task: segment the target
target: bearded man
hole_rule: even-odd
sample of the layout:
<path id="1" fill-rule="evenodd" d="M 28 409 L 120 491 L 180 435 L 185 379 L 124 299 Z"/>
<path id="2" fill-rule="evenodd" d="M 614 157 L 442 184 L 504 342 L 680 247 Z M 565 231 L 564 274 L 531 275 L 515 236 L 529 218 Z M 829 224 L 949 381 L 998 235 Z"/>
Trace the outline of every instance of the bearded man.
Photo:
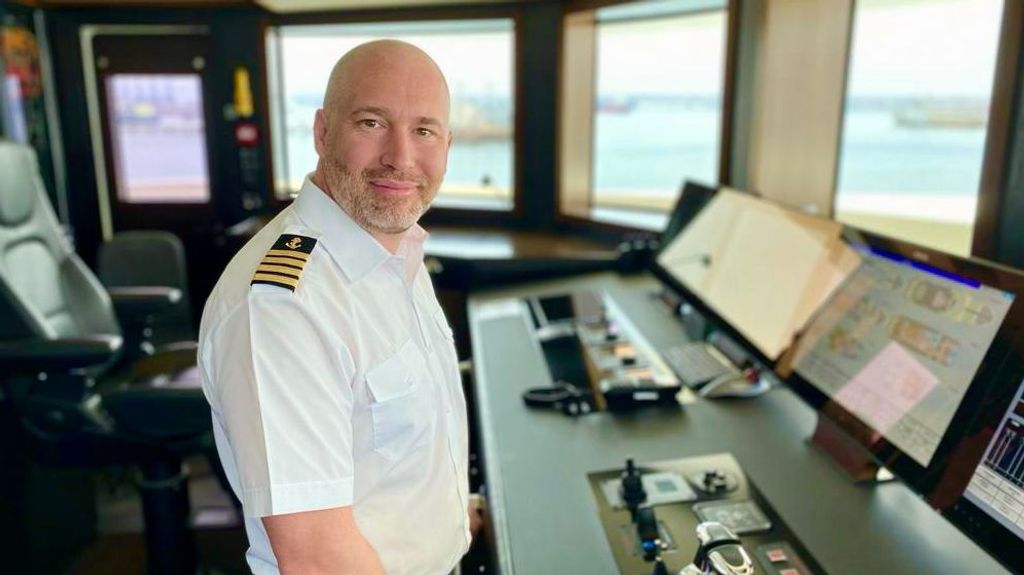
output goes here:
<path id="1" fill-rule="evenodd" d="M 240 250 L 225 270 L 204 309 L 200 333 L 200 363 L 204 391 L 211 405 L 217 448 L 234 492 L 242 502 L 249 545 L 247 560 L 253 573 L 437 574 L 450 572 L 470 545 L 466 410 L 451 331 L 422 262 L 426 232 L 416 224 L 435 197 L 445 172 L 451 141 L 448 86 L 437 64 L 417 47 L 397 41 L 376 41 L 354 48 L 336 63 L 314 123 L 315 148 L 320 159 L 295 200 Z"/>

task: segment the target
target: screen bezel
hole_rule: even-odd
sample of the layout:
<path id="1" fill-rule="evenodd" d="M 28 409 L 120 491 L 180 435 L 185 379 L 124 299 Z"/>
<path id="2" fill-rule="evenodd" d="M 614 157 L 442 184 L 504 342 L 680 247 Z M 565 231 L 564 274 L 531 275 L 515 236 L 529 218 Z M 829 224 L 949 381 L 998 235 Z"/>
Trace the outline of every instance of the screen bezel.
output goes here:
<path id="1" fill-rule="evenodd" d="M 711 201 L 720 188 L 716 188 L 690 216 L 682 221 L 669 238 L 667 233 L 662 239 L 659 249 L 651 260 L 649 270 L 654 275 L 713 325 L 716 331 L 722 332 L 731 339 L 741 345 L 756 362 L 768 369 L 774 369 L 778 362 L 786 355 L 784 351 L 776 361 L 763 354 L 760 349 L 712 307 L 705 303 L 701 297 L 687 287 L 657 261 L 661 254 L 668 245 Z M 684 198 L 680 197 L 670 222 L 675 223 L 678 216 L 677 212 L 683 207 Z M 687 181 L 684 192 L 693 184 L 703 192 L 711 189 L 704 186 Z M 730 188 L 735 193 L 749 194 L 745 191 Z M 666 231 L 671 230 L 671 225 Z"/>
<path id="2" fill-rule="evenodd" d="M 992 401 L 993 397 L 1004 395 L 1010 383 L 1015 391 L 1017 385 L 1005 376 L 1020 369 L 1022 348 L 1018 336 L 1024 323 L 1024 274 L 1010 268 L 978 259 L 958 257 L 932 249 L 845 226 L 843 232 L 844 240 L 851 244 L 859 244 L 884 251 L 958 276 L 972 279 L 989 287 L 1014 294 L 1014 299 L 999 330 L 996 334 L 928 465 L 923 466 L 882 437 L 869 444 L 862 440 L 871 429 L 794 370 L 784 380 L 790 388 L 813 408 L 830 419 L 874 458 L 917 492 L 927 497 L 933 495 L 942 486 L 944 474 L 948 471 L 950 458 L 978 420 L 980 407 Z M 957 458 L 964 461 L 964 453 L 959 453 Z M 835 298 L 834 293 L 822 308 Z M 973 465 L 981 458 L 978 452 Z M 810 321 L 815 321 L 820 309 Z M 984 385 L 991 380 L 995 385 Z"/>
<path id="3" fill-rule="evenodd" d="M 659 246 L 655 253 L 655 257 L 659 256 L 666 247 L 703 209 L 715 196 L 718 191 L 717 187 L 708 186 L 691 180 L 686 180 L 681 190 L 678 198 L 671 212 L 670 217 L 665 229 L 659 239 Z"/>

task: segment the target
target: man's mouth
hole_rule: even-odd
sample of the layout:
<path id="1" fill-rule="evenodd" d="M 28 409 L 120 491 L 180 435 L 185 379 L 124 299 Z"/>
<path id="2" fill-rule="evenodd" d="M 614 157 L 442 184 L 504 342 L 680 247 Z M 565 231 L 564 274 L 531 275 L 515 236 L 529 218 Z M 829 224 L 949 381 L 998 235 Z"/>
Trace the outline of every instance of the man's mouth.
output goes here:
<path id="1" fill-rule="evenodd" d="M 370 186 L 378 193 L 390 196 L 402 196 L 412 194 L 416 192 L 418 188 L 418 183 L 413 181 L 392 179 L 388 178 L 374 178 L 369 180 Z"/>

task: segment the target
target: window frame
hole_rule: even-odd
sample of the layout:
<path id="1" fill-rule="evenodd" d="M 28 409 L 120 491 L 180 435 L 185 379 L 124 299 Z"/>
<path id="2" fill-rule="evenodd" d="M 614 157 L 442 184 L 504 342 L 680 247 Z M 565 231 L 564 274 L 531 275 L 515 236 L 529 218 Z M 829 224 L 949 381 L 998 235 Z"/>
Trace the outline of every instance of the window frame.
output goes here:
<path id="1" fill-rule="evenodd" d="M 977 206 L 972 231 L 972 238 L 967 257 L 978 257 L 996 261 L 999 255 L 999 238 L 1002 211 L 1009 190 L 1007 186 L 1011 161 L 1013 124 L 1012 120 L 1015 110 L 1015 87 L 1019 80 L 1018 64 L 1024 52 L 1024 3 L 1016 0 L 1004 0 L 997 43 L 987 125 L 977 190 Z M 835 219 L 835 206 L 839 188 L 839 174 L 846 117 L 850 75 L 852 71 L 853 24 L 858 6 L 857 0 L 851 0 L 844 82 L 840 107 L 840 127 L 834 147 L 835 160 L 829 217 Z"/>
<path id="2" fill-rule="evenodd" d="M 83 48 L 81 53 L 87 103 L 89 107 L 88 124 L 94 146 L 93 162 L 97 180 L 97 196 L 100 208 L 100 229 L 103 239 L 109 239 L 117 230 L 177 226 L 187 223 L 208 225 L 215 220 L 217 201 L 216 185 L 220 175 L 216 131 L 219 119 L 214 111 L 215 96 L 212 92 L 208 28 L 204 26 L 176 25 L 87 25 L 82 28 L 79 39 Z M 132 202 L 123 197 L 117 162 L 116 139 L 113 133 L 107 79 L 117 74 L 139 74 L 143 75 L 182 74 L 197 76 L 200 83 L 201 112 L 203 120 L 202 137 L 206 145 L 205 158 L 208 194 L 205 200 Z M 108 66 L 100 70 L 95 60 L 105 52 L 101 44 L 113 44 L 117 49 L 107 53 L 146 54 L 144 58 L 113 58 Z M 160 36 L 165 50 L 192 49 L 180 59 L 166 59 L 166 55 L 148 49 Z M 206 59 L 200 69 L 183 62 L 193 53 Z"/>
<path id="3" fill-rule="evenodd" d="M 558 59 L 559 81 L 556 87 L 556 101 L 559 119 L 556 127 L 555 222 L 569 229 L 592 230 L 623 234 L 637 233 L 658 234 L 661 230 L 594 219 L 593 214 L 599 208 L 594 204 L 593 175 L 595 115 L 593 109 L 596 92 L 597 11 L 602 8 L 635 3 L 643 0 L 570 0 L 563 9 Z M 726 0 L 726 32 L 722 94 L 722 111 L 719 136 L 718 184 L 724 186 L 732 185 L 732 151 L 734 139 L 737 63 L 741 17 L 739 0 Z M 566 120 L 571 103 L 573 109 L 586 111 L 584 122 Z M 567 153 L 568 142 L 586 141 L 585 151 Z M 586 69 L 579 66 L 570 71 L 566 63 L 570 58 L 575 62 L 588 62 Z M 634 211 L 648 214 L 661 213 L 637 208 L 613 208 L 622 212 Z M 695 10 L 694 15 L 711 10 Z M 585 178 L 585 186 L 579 183 Z"/>
<path id="4" fill-rule="evenodd" d="M 508 210 L 496 210 L 451 206 L 432 206 L 422 219 L 422 223 L 443 224 L 504 224 L 524 218 L 523 195 L 523 127 L 524 119 L 522 111 L 524 101 L 523 76 L 524 9 L 520 6 L 475 6 L 352 10 L 344 12 L 332 11 L 280 14 L 268 20 L 261 33 L 263 72 L 267 80 L 264 92 L 263 108 L 266 112 L 266 125 L 275 131 L 279 122 L 271 115 L 270 82 L 281 82 L 281 74 L 276 79 L 270 76 L 266 38 L 271 29 L 280 27 L 343 24 L 377 24 L 405 22 L 460 21 L 506 19 L 511 20 L 513 27 L 513 102 L 515 107 L 513 115 L 512 159 L 512 207 Z M 279 211 L 291 203 L 291 199 L 278 197 L 276 190 L 277 174 L 273 159 L 276 155 L 274 137 L 267 137 L 267 143 L 269 156 L 268 167 L 270 174 L 269 204 Z"/>
<path id="5" fill-rule="evenodd" d="M 1014 125 L 1013 119 L 1017 100 L 1015 88 L 1020 80 L 1019 62 L 1024 55 L 1024 3 L 1016 0 L 1004 0 L 1002 19 L 995 61 L 995 67 L 989 113 L 989 124 L 986 134 L 978 192 L 978 199 L 970 255 L 995 260 L 1000 249 L 999 240 L 1003 208 L 1010 190 L 1009 186 Z"/>

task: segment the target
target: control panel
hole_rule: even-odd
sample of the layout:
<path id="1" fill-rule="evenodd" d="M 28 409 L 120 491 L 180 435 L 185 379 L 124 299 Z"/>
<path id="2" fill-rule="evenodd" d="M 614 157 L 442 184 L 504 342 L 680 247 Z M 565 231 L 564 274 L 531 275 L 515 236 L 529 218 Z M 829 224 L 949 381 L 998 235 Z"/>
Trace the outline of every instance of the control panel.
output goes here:
<path id="1" fill-rule="evenodd" d="M 539 342 L 556 386 L 571 385 L 587 395 L 596 410 L 626 410 L 647 405 L 685 403 L 692 400 L 692 393 L 682 389 L 679 380 L 654 349 L 607 294 L 590 290 L 568 294 L 526 298 L 524 303 L 532 321 L 535 336 Z"/>
<path id="2" fill-rule="evenodd" d="M 622 575 L 642 575 L 669 573 L 734 575 L 760 573 L 771 575 L 808 575 L 824 573 L 745 474 L 736 460 L 729 453 L 641 464 L 628 460 L 623 468 L 589 473 L 588 477 L 606 535 Z"/>

